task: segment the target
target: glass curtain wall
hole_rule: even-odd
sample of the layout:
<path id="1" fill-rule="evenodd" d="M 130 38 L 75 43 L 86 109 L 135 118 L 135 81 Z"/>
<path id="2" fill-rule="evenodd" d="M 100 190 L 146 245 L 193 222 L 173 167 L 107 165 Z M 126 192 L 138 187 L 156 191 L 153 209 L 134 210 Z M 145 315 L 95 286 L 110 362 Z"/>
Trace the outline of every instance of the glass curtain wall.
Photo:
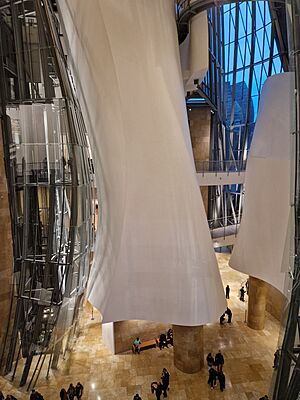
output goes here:
<path id="1" fill-rule="evenodd" d="M 0 33 L 1 37 L 0 56 L 0 89 L 6 171 L 8 183 L 13 237 L 14 271 L 13 283 L 14 287 L 9 327 L 1 357 L 2 372 L 19 381 L 22 387 L 30 379 L 28 387 L 34 387 L 45 359 L 49 366 L 56 367 L 59 356 L 67 350 L 74 332 L 81 298 L 88 278 L 90 262 L 90 250 L 92 238 L 92 173 L 85 127 L 59 38 L 59 24 L 47 0 L 10 1 L 0 0 Z"/>
<path id="2" fill-rule="evenodd" d="M 244 170 L 254 130 L 258 109 L 260 94 L 263 85 L 268 76 L 282 72 L 283 68 L 276 40 L 275 21 L 271 16 L 269 2 L 265 1 L 245 1 L 216 7 L 208 11 L 209 30 L 210 34 L 209 48 L 211 61 L 210 70 L 202 85 L 203 89 L 211 96 L 215 103 L 219 97 L 224 100 L 218 104 L 219 110 L 218 115 L 212 117 L 211 160 L 226 160 L 226 170 L 233 171 Z M 239 223 L 242 211 L 243 195 L 243 185 L 226 185 L 211 188 L 209 217 L 215 227 L 226 225 L 233 223 Z M 219 86 L 212 85 L 211 75 L 214 75 Z"/>

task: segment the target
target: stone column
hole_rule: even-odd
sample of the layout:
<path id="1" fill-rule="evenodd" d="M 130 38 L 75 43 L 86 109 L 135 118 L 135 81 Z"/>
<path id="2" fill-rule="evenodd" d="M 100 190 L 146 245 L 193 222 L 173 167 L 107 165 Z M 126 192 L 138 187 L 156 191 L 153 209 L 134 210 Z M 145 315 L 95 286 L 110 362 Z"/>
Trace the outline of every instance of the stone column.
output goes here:
<path id="1" fill-rule="evenodd" d="M 210 151 L 210 135 L 211 113 L 209 107 L 204 107 L 196 108 L 190 107 L 188 113 L 189 123 L 191 138 L 193 153 L 196 164 L 196 170 L 197 168 L 197 162 L 205 161 L 209 161 Z M 200 189 L 206 214 L 208 214 L 208 186 L 201 186 Z"/>
<path id="2" fill-rule="evenodd" d="M 249 287 L 248 310 L 248 321 L 247 323 L 250 328 L 257 330 L 261 330 L 264 328 L 265 318 L 265 314 L 267 298 L 267 285 L 264 281 L 254 277 L 250 276 L 249 279 Z"/>
<path id="3" fill-rule="evenodd" d="M 174 356 L 174 363 L 177 368 L 183 372 L 188 373 L 195 373 L 200 371 L 204 364 L 203 341 L 203 326 L 187 326 L 173 325 Z"/>

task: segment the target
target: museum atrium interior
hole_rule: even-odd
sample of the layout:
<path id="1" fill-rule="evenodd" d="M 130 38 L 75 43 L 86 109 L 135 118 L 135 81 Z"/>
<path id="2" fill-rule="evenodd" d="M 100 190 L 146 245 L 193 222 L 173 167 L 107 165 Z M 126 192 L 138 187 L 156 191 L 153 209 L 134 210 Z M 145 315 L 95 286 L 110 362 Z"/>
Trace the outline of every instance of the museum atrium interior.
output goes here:
<path id="1" fill-rule="evenodd" d="M 45 399 L 68 398 L 60 390 L 80 381 L 84 387 L 82 400 L 132 399 L 138 392 L 143 400 L 160 396 L 150 385 L 159 380 L 163 367 L 170 371 L 170 389 L 166 394 L 175 400 L 244 399 L 300 400 L 300 394 L 300 144 L 300 0 L 251 0 L 244 1 L 213 0 L 0 0 L 0 241 L 0 283 L 0 391 L 17 399 L 28 399 L 32 389 L 38 390 Z M 225 391 L 208 383 L 207 353 L 215 354 L 220 350 L 224 357 Z M 159 338 L 168 331 L 168 346 L 161 349 Z M 140 337 L 140 354 L 134 354 L 131 344 Z M 228 319 L 221 317 L 227 308 Z M 222 378 L 217 364 L 219 383 Z"/>

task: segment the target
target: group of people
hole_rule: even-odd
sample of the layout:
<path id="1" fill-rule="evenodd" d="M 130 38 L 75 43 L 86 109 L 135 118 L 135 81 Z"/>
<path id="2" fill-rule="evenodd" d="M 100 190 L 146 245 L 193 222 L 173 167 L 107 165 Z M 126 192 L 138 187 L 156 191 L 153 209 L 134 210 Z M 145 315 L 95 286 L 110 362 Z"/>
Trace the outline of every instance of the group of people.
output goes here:
<path id="1" fill-rule="evenodd" d="M 44 398 L 39 392 L 34 389 L 33 389 L 30 395 L 30 400 L 44 400 Z M 7 395 L 6 398 L 1 390 L 0 393 L 0 400 L 18 400 L 12 395 Z"/>
<path id="2" fill-rule="evenodd" d="M 3 393 L 4 392 L 0 391 L 0 400 L 17 400 L 16 397 L 15 397 L 12 395 L 7 395 L 5 398 Z"/>
<path id="3" fill-rule="evenodd" d="M 208 354 L 206 360 L 207 360 L 208 374 L 209 372 L 208 383 L 210 386 L 213 390 L 217 383 L 217 379 L 219 380 L 221 393 L 225 388 L 225 376 L 223 372 L 224 358 L 224 357 L 219 349 L 219 352 L 213 357 L 211 353 Z"/>
<path id="4" fill-rule="evenodd" d="M 163 334 L 160 334 L 158 342 L 158 345 L 161 351 L 164 347 L 168 348 L 168 344 L 171 344 L 169 345 L 173 346 L 173 330 L 170 328 L 167 332 L 167 334 L 161 333 Z"/>
<path id="5" fill-rule="evenodd" d="M 151 383 L 151 392 L 154 393 L 155 393 L 156 397 L 157 400 L 160 400 L 162 393 L 164 398 L 167 397 L 167 392 L 169 389 L 170 374 L 169 373 L 166 368 L 163 368 L 163 369 L 160 382 L 156 382 L 156 381 Z"/>
<path id="6" fill-rule="evenodd" d="M 61 389 L 60 394 L 60 399 L 63 400 L 72 400 L 75 398 L 79 400 L 81 399 L 83 392 L 83 385 L 79 382 L 78 382 L 75 387 L 71 382 L 67 391 L 63 388 Z"/>
<path id="7" fill-rule="evenodd" d="M 230 308 L 229 310 L 228 306 L 225 312 L 224 312 L 220 318 L 220 324 L 222 325 L 224 323 L 225 319 L 225 315 L 229 316 L 228 317 L 227 323 L 228 322 L 229 323 L 231 323 L 232 319 L 232 312 Z"/>

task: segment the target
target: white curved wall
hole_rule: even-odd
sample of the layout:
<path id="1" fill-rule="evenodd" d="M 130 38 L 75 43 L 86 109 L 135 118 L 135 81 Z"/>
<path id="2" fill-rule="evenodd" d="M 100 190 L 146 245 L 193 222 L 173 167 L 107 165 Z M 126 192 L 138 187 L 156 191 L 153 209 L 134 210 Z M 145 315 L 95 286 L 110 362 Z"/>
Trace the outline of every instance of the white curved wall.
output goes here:
<path id="1" fill-rule="evenodd" d="M 191 19 L 189 33 L 184 41 L 180 46 L 180 54 L 182 71 L 185 91 L 193 91 L 197 89 L 197 85 L 194 84 L 194 80 L 199 80 L 199 84 L 203 81 L 208 69 L 209 58 L 208 43 L 208 29 L 207 12 L 205 11 L 198 14 Z"/>
<path id="2" fill-rule="evenodd" d="M 259 108 L 259 112 L 247 163 L 247 167 L 245 179 L 245 200 L 242 220 L 236 242 L 230 262 L 231 267 L 267 282 L 283 292 L 284 278 L 284 273 L 287 269 L 289 258 L 288 250 L 289 246 L 290 192 L 291 158 L 290 142 L 293 78 L 293 73 L 283 73 L 268 78 L 263 87 Z"/>
<path id="3" fill-rule="evenodd" d="M 102 312 L 104 322 L 132 319 L 144 319 L 184 325 L 198 325 L 217 320 L 225 307 L 224 293 L 211 241 L 192 159 L 179 57 L 178 43 L 173 0 L 124 0 L 120 1 L 104 0 L 85 1 L 79 0 L 58 0 L 66 31 L 81 104 L 88 129 L 92 136 L 97 186 L 99 191 L 102 216 L 98 230 L 95 257 L 88 286 L 89 301 Z"/>

